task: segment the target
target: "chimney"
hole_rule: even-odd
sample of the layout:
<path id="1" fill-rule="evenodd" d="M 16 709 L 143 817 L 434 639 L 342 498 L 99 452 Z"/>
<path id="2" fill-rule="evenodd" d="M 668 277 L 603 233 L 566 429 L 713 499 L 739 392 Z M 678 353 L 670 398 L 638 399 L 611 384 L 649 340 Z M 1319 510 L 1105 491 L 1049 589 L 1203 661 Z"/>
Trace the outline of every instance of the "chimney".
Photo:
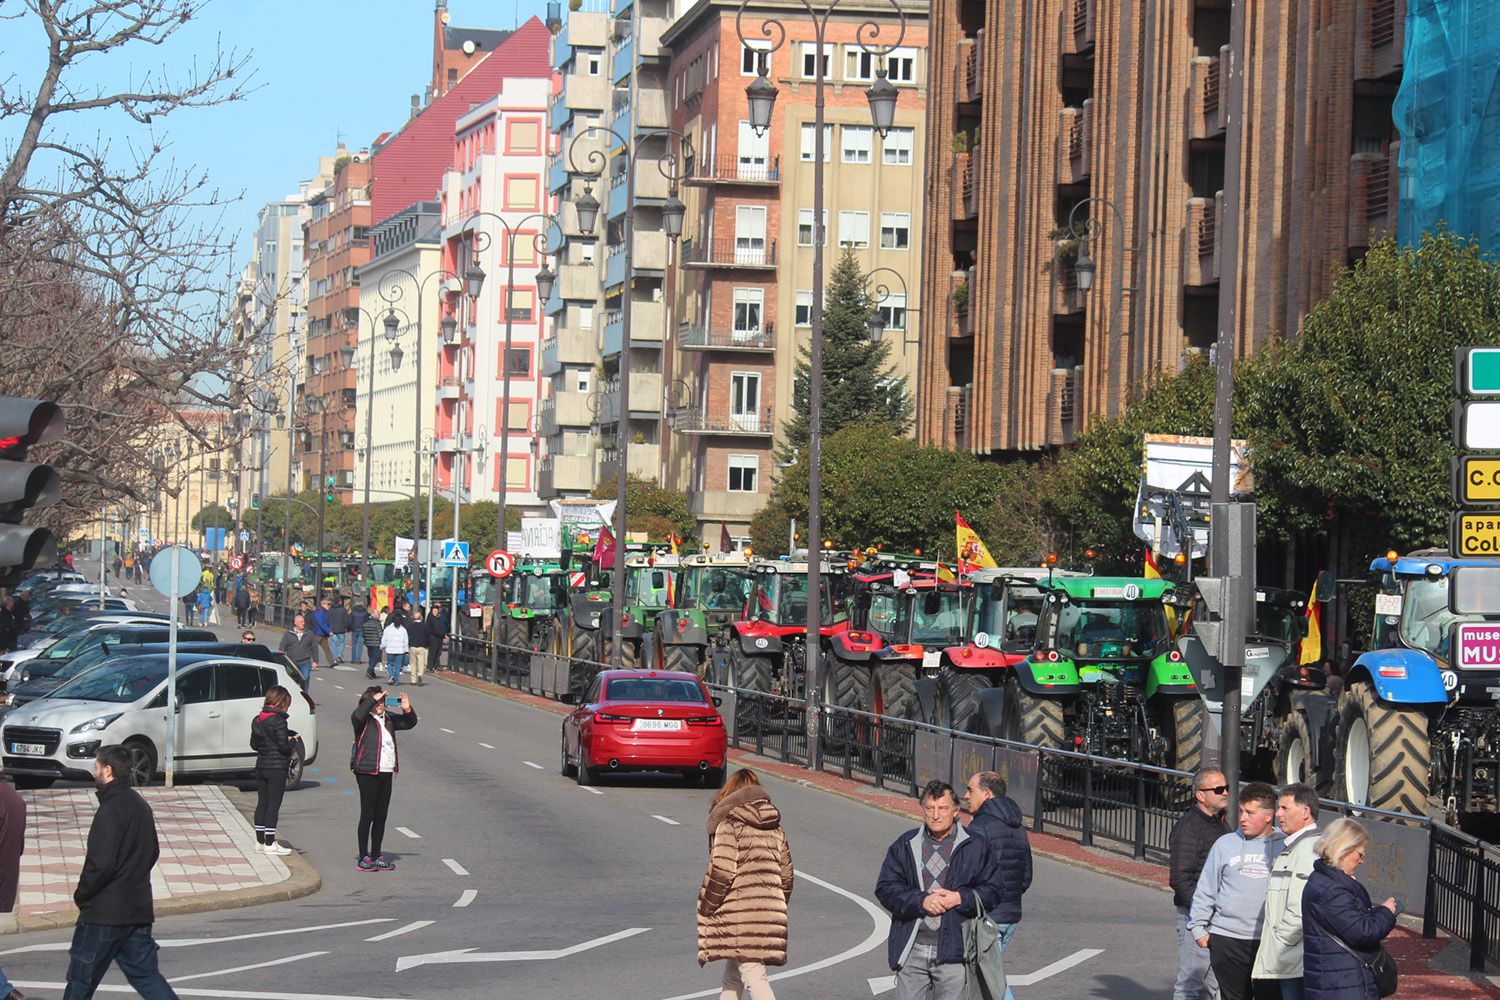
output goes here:
<path id="1" fill-rule="evenodd" d="M 415 117 L 422 111 L 421 97 L 417 94 L 412 94 L 410 99 L 411 109 L 411 116 Z"/>

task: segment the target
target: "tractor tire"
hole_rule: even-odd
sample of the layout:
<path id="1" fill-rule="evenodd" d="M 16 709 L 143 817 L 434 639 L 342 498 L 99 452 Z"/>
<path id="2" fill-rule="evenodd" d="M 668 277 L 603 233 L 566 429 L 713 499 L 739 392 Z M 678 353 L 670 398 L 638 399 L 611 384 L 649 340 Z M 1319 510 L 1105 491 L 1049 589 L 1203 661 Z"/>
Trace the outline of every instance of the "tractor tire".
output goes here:
<path id="1" fill-rule="evenodd" d="M 1431 752 L 1426 713 L 1417 708 L 1381 703 L 1367 680 L 1349 685 L 1341 700 L 1339 711 L 1339 758 L 1335 789 L 1341 799 L 1352 804 L 1427 816 Z"/>
<path id="2" fill-rule="evenodd" d="M 731 649 L 729 671 L 729 686 L 739 689 L 756 692 L 771 692 L 773 682 L 773 665 L 769 657 L 750 656 L 736 643 Z"/>
<path id="3" fill-rule="evenodd" d="M 1170 707 L 1173 732 L 1173 758 L 1169 765 L 1179 771 L 1195 772 L 1203 765 L 1205 734 L 1202 699 L 1196 696 L 1172 698 Z"/>
<path id="4" fill-rule="evenodd" d="M 1036 696 L 1027 691 L 1013 676 L 1006 682 L 1005 719 L 1000 737 L 1029 745 L 1055 749 L 1063 748 L 1064 742 L 1063 704 L 1059 699 Z"/>
<path id="5" fill-rule="evenodd" d="M 663 647 L 663 669 L 669 671 L 677 671 L 695 674 L 701 678 L 705 676 L 705 664 L 700 646 L 668 645 Z"/>
<path id="6" fill-rule="evenodd" d="M 500 638 L 502 646 L 498 659 L 508 672 L 516 671 L 525 667 L 529 658 L 529 629 L 525 621 L 507 617 L 502 623 Z"/>
<path id="7" fill-rule="evenodd" d="M 824 703 L 833 707 L 869 711 L 872 704 L 872 672 L 867 666 L 843 660 L 831 655 L 827 660 L 824 689 Z"/>
<path id="8" fill-rule="evenodd" d="M 641 645 L 639 641 L 628 639 L 617 640 L 621 645 L 620 665 L 622 669 L 639 669 L 641 665 Z"/>
<path id="9" fill-rule="evenodd" d="M 894 718 L 909 719 L 915 716 L 917 705 L 915 672 L 907 664 L 883 664 L 875 670 L 874 701 L 874 711 L 878 714 Z"/>
<path id="10" fill-rule="evenodd" d="M 950 667 L 939 676 L 937 723 L 955 731 L 987 735 L 980 709 L 980 693 L 992 686 L 987 675 L 976 671 L 957 670 Z"/>
<path id="11" fill-rule="evenodd" d="M 1310 765 L 1312 743 L 1307 719 L 1302 712 L 1294 710 L 1286 719 L 1280 731 L 1279 743 L 1274 765 L 1274 779 L 1280 787 L 1294 783 L 1304 783 L 1316 787 L 1317 781 Z"/>
<path id="12" fill-rule="evenodd" d="M 597 671 L 599 632 L 580 628 L 576 624 L 571 626 L 569 648 L 570 658 L 568 664 L 569 692 L 581 698 Z"/>

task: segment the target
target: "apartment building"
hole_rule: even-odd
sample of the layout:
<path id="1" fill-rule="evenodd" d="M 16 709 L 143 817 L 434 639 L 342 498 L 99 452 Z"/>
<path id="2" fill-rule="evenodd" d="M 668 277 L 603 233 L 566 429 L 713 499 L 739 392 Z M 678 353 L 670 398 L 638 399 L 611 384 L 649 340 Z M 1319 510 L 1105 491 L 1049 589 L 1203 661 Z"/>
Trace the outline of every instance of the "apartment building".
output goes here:
<path id="1" fill-rule="evenodd" d="M 673 270 L 667 480 L 688 495 L 704 537 L 718 537 L 721 524 L 742 537 L 774 485 L 776 443 L 791 416 L 794 372 L 811 340 L 813 240 L 822 229 L 826 279 L 844 248 L 853 251 L 865 273 L 880 271 L 868 284 L 891 291 L 882 304 L 894 373 L 914 388 L 918 368 L 915 317 L 920 313 L 924 122 L 929 72 L 925 5 L 904 4 L 905 28 L 888 3 L 857 3 L 829 21 L 820 54 L 814 23 L 795 9 L 772 3 L 749 5 L 742 18 L 748 45 L 736 34 L 737 3 L 703 0 L 673 23 L 662 39 L 672 50 L 670 95 L 673 125 L 690 139 L 682 197 L 688 209 L 678 264 Z M 884 59 L 888 77 L 899 91 L 894 128 L 883 138 L 872 126 L 866 94 L 881 61 L 859 43 L 862 24 L 878 23 L 882 45 L 900 44 Z M 760 135 L 750 125 L 745 88 L 756 76 L 761 59 L 779 92 L 769 130 Z M 814 221 L 815 99 L 819 57 L 825 79 L 824 220 Z M 785 43 L 771 53 L 759 26 L 771 16 L 785 25 Z"/>
<path id="2" fill-rule="evenodd" d="M 1303 1 L 1245 6 L 1243 150 L 1237 204 L 1224 203 L 1230 5 L 1224 0 L 1142 5 L 1116 0 L 1044 0 L 1024 6 L 991 0 L 933 0 L 925 199 L 930 211 L 923 242 L 923 280 L 932 297 L 920 319 L 923 362 L 918 395 L 918 437 L 924 442 L 1002 456 L 1067 444 L 1096 416 L 1118 413 L 1141 384 L 1209 349 L 1216 339 L 1221 295 L 1236 295 L 1235 351 L 1245 357 L 1277 336 L 1295 335 L 1306 312 L 1329 292 L 1336 273 L 1395 225 L 1397 139 L 1390 108 L 1401 78 L 1406 0 L 1367 0 L 1326 6 Z M 1237 262 L 1238 284 L 1220 289 L 1221 263 L 1232 252 Z M 1226 212 L 1237 220 L 1237 244 L 1224 246 Z"/>
<path id="3" fill-rule="evenodd" d="M 511 30 L 467 28 L 452 25 L 446 0 L 436 0 L 434 15 L 433 59 L 432 76 L 426 92 L 427 104 L 442 96 L 457 85 L 468 73 L 480 64 L 511 35 Z"/>

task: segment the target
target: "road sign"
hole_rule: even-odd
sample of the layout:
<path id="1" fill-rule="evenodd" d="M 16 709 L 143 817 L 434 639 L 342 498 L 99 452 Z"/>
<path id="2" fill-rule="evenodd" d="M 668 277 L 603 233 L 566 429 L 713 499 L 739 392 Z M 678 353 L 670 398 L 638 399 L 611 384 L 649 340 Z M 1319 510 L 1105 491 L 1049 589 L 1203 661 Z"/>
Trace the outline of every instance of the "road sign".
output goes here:
<path id="1" fill-rule="evenodd" d="M 504 550 L 493 550 L 486 558 L 486 569 L 492 577 L 501 578 L 508 577 L 514 568 L 514 558 L 510 553 Z"/>
<path id="2" fill-rule="evenodd" d="M 243 557 L 238 555 L 231 557 L 230 568 L 235 571 L 243 570 L 244 566 L 244 561 Z"/>
<path id="3" fill-rule="evenodd" d="M 1483 400 L 1459 402 L 1454 404 L 1452 416 L 1452 436 L 1455 447 L 1463 450 L 1500 451 L 1500 401 Z"/>
<path id="4" fill-rule="evenodd" d="M 1500 616 L 1500 565 L 1474 565 L 1455 566 L 1449 577 L 1448 607 L 1451 613 L 1460 616 L 1476 615 L 1491 616 Z"/>
<path id="5" fill-rule="evenodd" d="M 1453 664 L 1458 670 L 1481 668 L 1494 670 L 1500 663 L 1500 626 L 1493 623 L 1460 623 L 1453 626 L 1451 645 L 1454 655 Z"/>
<path id="6" fill-rule="evenodd" d="M 1450 526 L 1450 551 L 1454 554 L 1463 557 L 1500 555 L 1500 515 L 1460 511 L 1452 515 Z"/>
<path id="7" fill-rule="evenodd" d="M 170 598 L 186 596 L 198 587 L 202 570 L 202 566 L 197 555 L 187 548 L 180 546 L 171 546 L 161 550 L 153 559 L 149 568 L 149 574 L 152 585 L 160 593 Z M 175 563 L 173 557 L 174 551 L 178 557 Z"/>
<path id="8" fill-rule="evenodd" d="M 1500 396 L 1500 348 L 1458 348 L 1455 353 L 1455 390 L 1459 396 Z"/>
<path id="9" fill-rule="evenodd" d="M 1472 455 L 1455 457 L 1452 466 L 1452 496 L 1457 505 L 1500 505 L 1500 455 Z"/>
<path id="10" fill-rule="evenodd" d="M 585 573 L 580 571 L 574 571 L 569 574 L 569 586 L 573 588 L 581 588 L 585 586 L 587 582 L 587 578 Z"/>
<path id="11" fill-rule="evenodd" d="M 445 543 L 442 552 L 444 566 L 469 566 L 469 547 L 467 542 L 450 541 Z"/>

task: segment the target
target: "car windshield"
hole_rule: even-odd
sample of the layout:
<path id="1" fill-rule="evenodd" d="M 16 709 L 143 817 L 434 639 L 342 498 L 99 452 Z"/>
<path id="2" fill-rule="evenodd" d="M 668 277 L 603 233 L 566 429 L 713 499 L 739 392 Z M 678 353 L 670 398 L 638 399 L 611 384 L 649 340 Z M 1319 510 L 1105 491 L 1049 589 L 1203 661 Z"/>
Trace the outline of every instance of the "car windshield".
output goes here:
<path id="1" fill-rule="evenodd" d="M 1007 585 L 1001 581 L 976 584 L 974 598 L 975 604 L 972 616 L 971 635 L 985 634 L 987 642 L 1034 642 L 1042 607 L 1042 594 L 1038 588 L 1027 586 Z"/>
<path id="2" fill-rule="evenodd" d="M 163 659 L 142 657 L 124 660 L 114 669 L 103 671 L 93 671 L 79 675 L 61 686 L 51 695 L 55 698 L 123 703 L 135 702 L 149 693 L 167 678 L 167 664 Z"/>
<path id="3" fill-rule="evenodd" d="M 512 589 L 514 603 L 531 610 L 551 610 L 560 605 L 554 596 L 554 589 L 557 579 L 556 575 L 545 575 L 540 577 L 534 576 L 521 577 L 517 579 Z"/>
<path id="4" fill-rule="evenodd" d="M 1257 602 L 1254 637 L 1273 641 L 1289 649 L 1295 646 L 1302 636 L 1300 624 L 1301 616 L 1289 608 L 1264 602 Z"/>
<path id="5" fill-rule="evenodd" d="M 1408 586 L 1402 608 L 1400 631 L 1402 641 L 1413 648 L 1425 651 L 1446 662 L 1449 658 L 1450 626 L 1457 622 L 1481 621 L 1482 617 L 1454 615 L 1449 609 L 1448 582 L 1446 577 L 1414 579 Z"/>
<path id="6" fill-rule="evenodd" d="M 60 680 L 65 680 L 76 676 L 103 662 L 112 656 L 119 657 L 121 654 L 118 648 L 111 649 L 107 644 L 87 651 L 68 661 L 61 663 L 48 664 L 44 670 L 33 668 L 28 671 L 32 676 L 50 676 Z"/>
<path id="7" fill-rule="evenodd" d="M 683 589 L 679 599 L 680 605 L 686 607 L 696 606 L 708 610 L 733 610 L 743 608 L 748 593 L 753 583 L 753 577 L 747 568 L 696 567 L 686 572 L 682 585 Z"/>
<path id="8" fill-rule="evenodd" d="M 1059 650 L 1073 658 L 1093 661 L 1134 659 L 1150 657 L 1170 638 L 1162 604 L 1155 600 L 1121 601 L 1080 600 L 1062 604 L 1056 612 L 1053 640 Z"/>
<path id="9" fill-rule="evenodd" d="M 609 679 L 605 688 L 605 699 L 609 701 L 707 703 L 700 684 L 692 680 L 673 678 L 626 678 Z"/>
<path id="10" fill-rule="evenodd" d="M 668 607 L 675 596 L 676 574 L 674 570 L 647 566 L 649 567 L 632 567 L 627 570 L 626 585 L 626 602 L 647 607 Z"/>
<path id="11" fill-rule="evenodd" d="M 901 601 L 896 624 L 896 635 L 908 637 L 904 641 L 923 644 L 953 644 L 962 640 L 963 624 L 962 593 L 954 591 L 927 590 L 919 592 Z"/>
<path id="12" fill-rule="evenodd" d="M 39 655 L 38 659 L 60 660 L 70 658 L 92 641 L 100 639 L 96 633 L 88 631 L 81 631 L 64 635 L 48 646 L 44 652 Z"/>

